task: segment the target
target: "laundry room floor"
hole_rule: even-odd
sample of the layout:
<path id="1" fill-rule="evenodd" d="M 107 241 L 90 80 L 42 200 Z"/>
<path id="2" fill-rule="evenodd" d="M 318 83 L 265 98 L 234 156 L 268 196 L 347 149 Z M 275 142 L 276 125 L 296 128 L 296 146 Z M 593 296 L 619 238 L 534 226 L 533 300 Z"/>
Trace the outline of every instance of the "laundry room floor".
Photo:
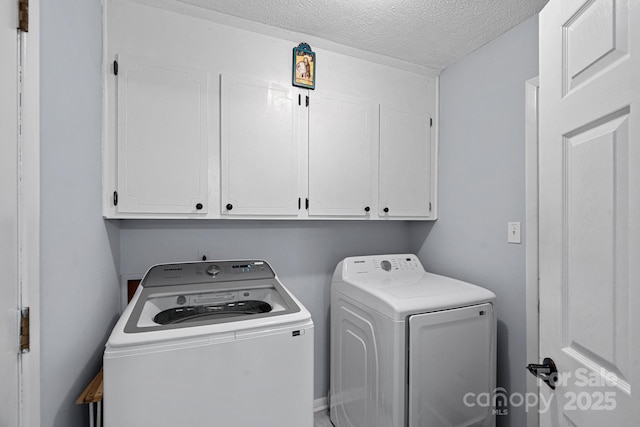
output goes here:
<path id="1" fill-rule="evenodd" d="M 321 411 L 314 414 L 314 427 L 334 427 L 330 420 L 329 415 L 327 411 Z"/>

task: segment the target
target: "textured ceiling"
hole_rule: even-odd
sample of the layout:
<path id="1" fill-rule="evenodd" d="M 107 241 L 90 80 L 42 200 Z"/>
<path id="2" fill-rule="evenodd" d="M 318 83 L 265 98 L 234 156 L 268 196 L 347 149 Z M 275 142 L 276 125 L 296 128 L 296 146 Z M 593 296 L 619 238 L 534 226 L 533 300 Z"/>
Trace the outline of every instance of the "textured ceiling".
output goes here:
<path id="1" fill-rule="evenodd" d="M 182 2 L 213 10 L 217 12 L 283 29 L 307 34 L 341 44 L 438 70 L 442 69 L 540 11 L 548 0 L 269 0 L 181 0 Z"/>

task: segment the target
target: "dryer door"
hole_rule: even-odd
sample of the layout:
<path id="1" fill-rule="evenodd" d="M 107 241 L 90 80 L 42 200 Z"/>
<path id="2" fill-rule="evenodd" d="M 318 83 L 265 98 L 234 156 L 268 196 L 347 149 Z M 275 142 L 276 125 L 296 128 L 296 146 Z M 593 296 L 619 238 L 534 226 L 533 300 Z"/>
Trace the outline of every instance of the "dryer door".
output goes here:
<path id="1" fill-rule="evenodd" d="M 468 307 L 416 315 L 409 317 L 409 370 L 408 374 L 409 400 L 409 427 L 434 426 L 455 426 L 490 427 L 495 425 L 495 417 L 491 407 L 496 373 L 495 320 L 491 303 Z"/>

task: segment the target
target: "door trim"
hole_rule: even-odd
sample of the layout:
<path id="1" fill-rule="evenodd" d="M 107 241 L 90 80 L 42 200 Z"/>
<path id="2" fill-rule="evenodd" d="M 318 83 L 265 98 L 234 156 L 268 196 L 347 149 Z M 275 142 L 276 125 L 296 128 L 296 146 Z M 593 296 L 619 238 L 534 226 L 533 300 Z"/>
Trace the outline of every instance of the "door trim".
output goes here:
<path id="1" fill-rule="evenodd" d="M 21 395 L 19 413 L 20 427 L 36 427 L 40 426 L 40 304 L 40 143 L 40 0 L 29 0 L 29 33 L 20 33 L 20 55 L 22 78 L 21 134 L 18 141 L 19 158 L 18 233 L 19 238 L 18 271 L 18 280 L 20 305 L 30 307 L 30 352 L 22 355 L 19 361 Z"/>
<path id="2" fill-rule="evenodd" d="M 538 129 L 538 104 L 539 78 L 535 77 L 525 82 L 525 148 L 526 214 L 525 218 L 526 228 L 525 232 L 526 268 L 526 361 L 539 361 L 539 283 L 538 246 L 539 242 L 538 225 Z M 539 421 L 538 406 L 527 408 L 527 427 L 539 427 Z M 526 375 L 527 393 L 539 394 L 538 381 L 532 376 L 527 374 L 523 366 L 522 375 Z"/>

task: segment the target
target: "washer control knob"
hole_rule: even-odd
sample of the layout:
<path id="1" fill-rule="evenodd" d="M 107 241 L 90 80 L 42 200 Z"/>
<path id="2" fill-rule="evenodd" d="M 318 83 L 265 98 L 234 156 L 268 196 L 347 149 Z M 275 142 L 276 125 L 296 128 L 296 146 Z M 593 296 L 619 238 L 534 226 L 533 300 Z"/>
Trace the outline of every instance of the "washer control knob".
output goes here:
<path id="1" fill-rule="evenodd" d="M 211 265 L 206 269 L 206 273 L 211 276 L 215 277 L 216 275 L 220 273 L 221 269 L 220 268 L 218 265 Z"/>
<path id="2" fill-rule="evenodd" d="M 390 271 L 391 269 L 391 263 L 387 260 L 383 260 L 381 263 L 381 265 L 382 269 L 386 271 Z"/>
<path id="3" fill-rule="evenodd" d="M 177 298 L 176 303 L 179 305 L 184 305 L 186 302 L 186 297 L 183 295 L 179 295 Z"/>

